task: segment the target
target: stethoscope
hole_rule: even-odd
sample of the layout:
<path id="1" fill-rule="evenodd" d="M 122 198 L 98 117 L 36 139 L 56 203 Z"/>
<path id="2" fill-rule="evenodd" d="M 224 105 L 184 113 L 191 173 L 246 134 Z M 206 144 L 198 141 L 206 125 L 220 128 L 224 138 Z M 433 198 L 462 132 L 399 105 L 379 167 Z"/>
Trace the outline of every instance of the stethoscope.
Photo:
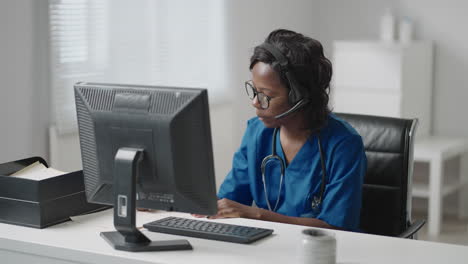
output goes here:
<path id="1" fill-rule="evenodd" d="M 285 162 L 281 157 L 276 154 L 276 137 L 279 129 L 275 128 L 274 130 L 272 144 L 272 154 L 265 157 L 262 162 L 261 166 L 262 178 L 265 198 L 269 211 L 276 211 L 277 207 L 279 203 L 281 192 L 284 178 L 285 168 L 286 167 Z M 280 163 L 281 174 L 280 179 L 278 194 L 274 208 L 272 209 L 271 205 L 268 198 L 269 198 L 267 187 L 266 185 L 265 168 L 268 162 L 272 161 L 277 159 Z M 322 201 L 323 195 L 325 190 L 326 178 L 326 174 L 324 158 L 319 133 L 317 133 L 317 139 L 321 162 L 322 174 L 321 184 L 319 196 L 314 196 L 312 200 L 311 205 L 312 209 L 314 210 L 318 209 Z"/>

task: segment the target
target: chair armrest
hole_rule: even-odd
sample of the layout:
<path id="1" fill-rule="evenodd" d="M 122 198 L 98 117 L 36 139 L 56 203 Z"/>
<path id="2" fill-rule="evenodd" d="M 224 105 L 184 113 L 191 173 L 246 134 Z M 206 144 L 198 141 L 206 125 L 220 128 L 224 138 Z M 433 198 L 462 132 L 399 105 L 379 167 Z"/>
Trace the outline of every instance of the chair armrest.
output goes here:
<path id="1" fill-rule="evenodd" d="M 424 220 L 418 220 L 413 223 L 403 232 L 399 235 L 398 236 L 398 237 L 405 238 L 412 238 L 419 229 L 424 225 L 426 221 Z"/>

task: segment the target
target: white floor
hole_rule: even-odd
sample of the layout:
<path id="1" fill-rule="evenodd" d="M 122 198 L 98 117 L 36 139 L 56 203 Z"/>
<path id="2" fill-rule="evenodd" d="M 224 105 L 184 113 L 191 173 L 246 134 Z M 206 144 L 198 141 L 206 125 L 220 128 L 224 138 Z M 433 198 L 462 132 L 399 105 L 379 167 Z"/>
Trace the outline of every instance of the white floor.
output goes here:
<path id="1" fill-rule="evenodd" d="M 436 237 L 429 237 L 427 234 L 427 224 L 418 232 L 418 240 L 424 240 L 440 242 L 453 244 L 468 245 L 468 219 L 458 219 L 456 216 L 444 215 L 442 223 L 442 227 L 441 234 Z M 413 212 L 413 219 L 427 219 L 427 213 L 421 212 Z"/>

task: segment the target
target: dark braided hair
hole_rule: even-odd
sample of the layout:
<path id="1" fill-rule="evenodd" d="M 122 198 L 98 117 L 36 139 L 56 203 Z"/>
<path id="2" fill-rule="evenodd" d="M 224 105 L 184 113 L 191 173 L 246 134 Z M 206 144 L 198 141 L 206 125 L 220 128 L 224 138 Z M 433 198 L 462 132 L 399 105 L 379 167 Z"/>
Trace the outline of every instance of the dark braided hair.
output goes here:
<path id="1" fill-rule="evenodd" d="M 324 56 L 323 48 L 320 42 L 316 40 L 293 31 L 283 29 L 279 29 L 270 33 L 265 41 L 279 49 L 286 58 L 295 78 L 300 85 L 308 89 L 308 96 L 310 101 L 302 110 L 305 114 L 306 119 L 304 128 L 316 131 L 325 126 L 330 110 L 328 106 L 330 89 L 330 83 L 332 75 L 332 65 L 329 59 Z M 290 89 L 289 84 L 276 61 L 275 57 L 267 50 L 260 45 L 254 48 L 254 52 L 250 59 L 250 71 L 258 61 L 271 65 L 274 70 L 278 73 L 283 84 Z"/>

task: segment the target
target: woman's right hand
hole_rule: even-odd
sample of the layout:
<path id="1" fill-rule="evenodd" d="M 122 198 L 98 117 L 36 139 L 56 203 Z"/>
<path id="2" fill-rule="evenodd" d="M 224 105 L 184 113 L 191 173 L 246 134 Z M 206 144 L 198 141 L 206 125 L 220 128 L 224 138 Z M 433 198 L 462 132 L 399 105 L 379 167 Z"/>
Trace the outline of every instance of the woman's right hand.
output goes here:
<path id="1" fill-rule="evenodd" d="M 224 198 L 217 201 L 218 211 L 216 215 L 211 216 L 192 214 L 192 216 L 199 218 L 207 217 L 208 219 L 231 218 L 239 218 L 237 217 L 246 218 L 257 219 L 259 214 L 258 209 L 253 207 L 242 204 L 225 198 Z"/>

